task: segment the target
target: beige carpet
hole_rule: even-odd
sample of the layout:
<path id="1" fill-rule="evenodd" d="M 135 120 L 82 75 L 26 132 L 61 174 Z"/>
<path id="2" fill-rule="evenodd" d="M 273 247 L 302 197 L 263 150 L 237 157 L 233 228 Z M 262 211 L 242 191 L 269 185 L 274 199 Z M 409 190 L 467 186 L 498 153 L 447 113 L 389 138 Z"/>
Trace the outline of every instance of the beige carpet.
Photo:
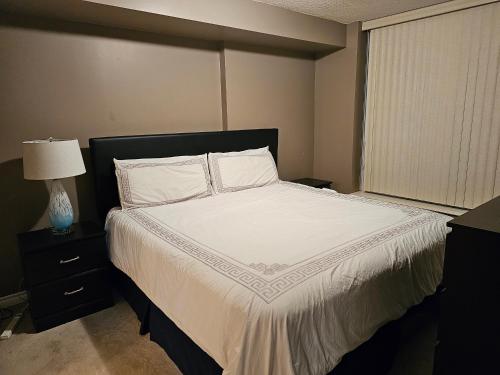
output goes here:
<path id="1" fill-rule="evenodd" d="M 113 307 L 89 316 L 37 334 L 33 335 L 29 318 L 24 319 L 14 335 L 8 340 L 0 341 L 0 375 L 89 374 L 104 375 L 147 374 L 180 375 L 180 372 L 159 346 L 149 340 L 149 335 L 142 336 L 138 335 L 139 323 L 133 311 L 122 299 Z"/>
<path id="2" fill-rule="evenodd" d="M 181 375 L 180 372 L 159 346 L 149 340 L 149 335 L 139 336 L 139 323 L 132 309 L 122 300 L 118 300 L 115 306 L 83 318 L 34 335 L 28 313 L 17 329 L 14 336 L 8 340 L 0 341 L 0 375 L 31 375 L 36 374 L 45 375 L 80 374 L 113 375 L 144 374 Z M 436 319 L 433 313 L 423 306 L 419 306 L 405 321 L 403 328 L 403 339 L 392 369 L 389 375 L 431 375 L 436 327 Z"/>

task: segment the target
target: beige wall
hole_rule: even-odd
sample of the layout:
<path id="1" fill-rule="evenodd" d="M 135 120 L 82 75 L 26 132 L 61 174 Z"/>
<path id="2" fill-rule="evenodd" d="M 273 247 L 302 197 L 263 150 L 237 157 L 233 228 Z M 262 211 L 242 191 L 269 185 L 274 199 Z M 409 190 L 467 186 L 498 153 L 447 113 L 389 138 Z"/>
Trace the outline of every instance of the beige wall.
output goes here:
<path id="1" fill-rule="evenodd" d="M 19 232 L 48 225 L 45 210 L 48 203 L 48 192 L 44 182 L 26 181 L 22 177 L 21 140 L 52 136 L 79 139 L 88 171 L 85 175 L 65 180 L 77 219 L 95 219 L 92 173 L 88 152 L 88 138 L 98 136 L 216 130 L 223 130 L 221 82 L 227 83 L 227 129 L 280 127 L 280 173 L 284 178 L 306 176 L 312 172 L 314 109 L 314 62 L 301 58 L 232 50 L 222 53 L 212 44 L 86 25 L 52 22 L 13 17 L 0 19 L 0 197 L 0 296 L 17 292 L 22 276 L 15 235 Z M 223 70 L 220 57 L 226 57 Z M 226 80 L 220 75 L 225 69 L 227 74 Z"/>
<path id="2" fill-rule="evenodd" d="M 151 13 L 227 27 L 237 30 L 246 30 L 264 34 L 288 37 L 294 39 L 341 46 L 345 46 L 345 26 L 337 22 L 312 16 L 259 2 L 247 0 L 192 0 L 188 1 L 182 0 L 99 0 L 87 0 L 93 3 L 135 10 L 146 13 Z"/>
<path id="3" fill-rule="evenodd" d="M 147 34 L 113 34 L 102 28 L 61 25 L 59 30 L 42 30 L 44 23 L 10 22 L 0 25 L 0 122 L 1 126 L 0 155 L 1 196 L 7 198 L 0 200 L 0 296 L 16 291 L 22 278 L 14 233 L 48 225 L 44 211 L 48 201 L 48 193 L 43 182 L 26 181 L 22 179 L 21 140 L 49 137 L 79 138 L 80 146 L 86 149 L 89 137 L 128 134 L 162 133 L 186 131 L 222 130 L 220 98 L 219 54 L 215 47 L 193 48 L 189 46 L 166 44 Z M 88 173 L 75 179 L 64 180 L 75 209 L 75 218 L 89 219 L 95 216 L 92 175 L 87 148 L 84 152 Z"/>
<path id="4" fill-rule="evenodd" d="M 347 47 L 341 50 L 315 61 L 315 102 L 314 151 L 314 177 L 333 181 L 333 187 L 338 191 L 348 193 L 359 190 L 359 177 L 361 146 L 362 105 L 364 96 L 364 90 L 366 46 L 366 33 L 362 33 L 360 23 L 354 23 L 347 26 Z"/>
<path id="5" fill-rule="evenodd" d="M 314 61 L 295 57 L 264 54 L 259 52 L 224 49 L 225 60 L 228 128 L 233 129 L 277 127 L 279 131 L 279 151 L 280 179 L 290 179 L 311 176 L 313 164 L 314 128 Z"/>

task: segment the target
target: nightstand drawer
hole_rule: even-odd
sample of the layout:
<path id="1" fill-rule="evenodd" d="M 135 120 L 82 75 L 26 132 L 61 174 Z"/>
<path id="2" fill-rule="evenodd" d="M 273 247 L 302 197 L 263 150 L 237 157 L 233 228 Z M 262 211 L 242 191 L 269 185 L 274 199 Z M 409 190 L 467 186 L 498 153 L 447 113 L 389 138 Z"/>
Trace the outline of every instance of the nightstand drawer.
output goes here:
<path id="1" fill-rule="evenodd" d="M 35 318 L 51 314 L 77 306 L 88 302 L 106 297 L 111 293 L 106 269 L 101 269 L 80 274 L 60 280 L 35 287 L 31 291 L 31 314 Z"/>
<path id="2" fill-rule="evenodd" d="M 106 256 L 106 247 L 104 237 L 98 237 L 87 240 L 75 242 L 67 245 L 63 245 L 47 250 L 27 254 L 24 260 L 25 267 L 26 283 L 31 286 L 89 270 L 106 266 L 107 261 Z"/>

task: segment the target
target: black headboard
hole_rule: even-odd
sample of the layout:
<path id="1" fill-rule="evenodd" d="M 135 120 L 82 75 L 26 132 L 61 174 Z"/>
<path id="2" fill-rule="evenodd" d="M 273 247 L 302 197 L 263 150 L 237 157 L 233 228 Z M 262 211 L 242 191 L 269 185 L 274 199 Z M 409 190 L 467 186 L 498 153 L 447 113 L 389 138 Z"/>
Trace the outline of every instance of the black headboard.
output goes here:
<path id="1" fill-rule="evenodd" d="M 103 223 L 107 213 L 112 207 L 119 206 L 119 200 L 113 158 L 120 159 L 130 159 L 167 157 L 185 155 L 194 155 L 212 152 L 224 152 L 237 151 L 268 146 L 277 164 L 278 129 L 256 129 L 248 130 L 207 132 L 151 135 L 126 136 L 95 138 L 89 140 L 90 149 L 95 177 L 96 203 L 99 216 Z"/>

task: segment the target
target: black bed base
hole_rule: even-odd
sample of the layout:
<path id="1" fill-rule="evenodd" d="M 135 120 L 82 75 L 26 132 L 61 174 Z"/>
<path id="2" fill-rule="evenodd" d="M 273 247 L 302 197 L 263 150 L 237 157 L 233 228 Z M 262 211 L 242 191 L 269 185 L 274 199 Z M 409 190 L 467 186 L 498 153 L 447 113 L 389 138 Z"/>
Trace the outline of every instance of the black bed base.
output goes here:
<path id="1" fill-rule="evenodd" d="M 140 322 L 140 335 L 150 333 L 150 339 L 162 347 L 170 358 L 177 366 L 184 375 L 221 375 L 223 370 L 210 356 L 199 347 L 160 310 L 136 285 L 129 277 L 113 266 L 113 283 L 135 312 Z M 389 323 L 383 327 L 368 341 L 352 352 L 345 355 L 340 364 L 327 375 L 353 375 L 362 374 L 379 375 L 386 374 L 390 369 L 399 345 L 400 319 Z"/>
<path id="2" fill-rule="evenodd" d="M 205 352 L 200 348 L 180 329 L 153 303 L 149 299 L 135 283 L 124 273 L 112 265 L 112 279 L 115 286 L 135 312 L 140 323 L 140 335 L 150 333 L 150 340 L 156 343 L 162 347 L 170 358 L 184 375 L 218 375 L 222 374 L 222 368 Z"/>

